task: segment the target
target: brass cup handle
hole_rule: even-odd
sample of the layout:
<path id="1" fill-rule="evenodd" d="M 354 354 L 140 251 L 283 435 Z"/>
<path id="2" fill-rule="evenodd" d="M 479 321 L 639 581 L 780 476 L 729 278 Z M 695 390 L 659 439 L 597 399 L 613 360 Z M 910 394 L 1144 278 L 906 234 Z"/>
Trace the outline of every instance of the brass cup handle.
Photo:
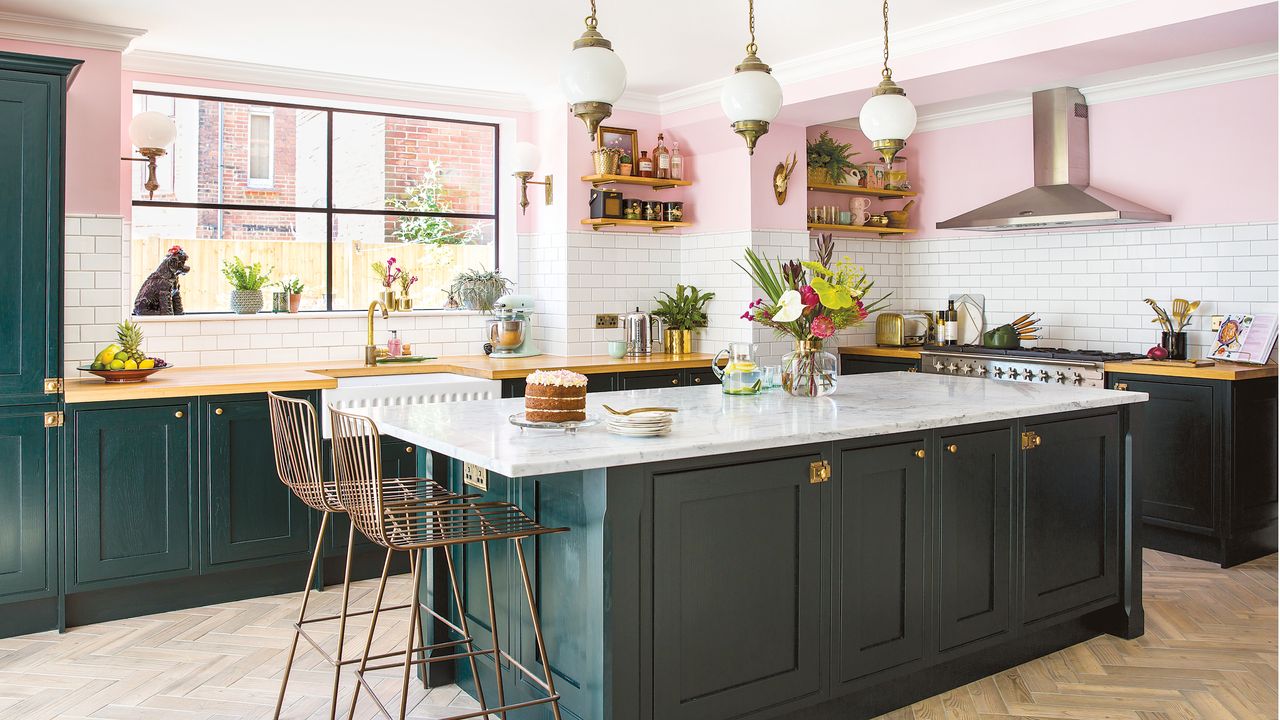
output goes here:
<path id="1" fill-rule="evenodd" d="M 955 454 L 958 452 L 958 446 L 955 444 L 950 444 L 946 446 L 946 450 L 950 453 Z"/>
<path id="2" fill-rule="evenodd" d="M 406 454 L 412 454 L 413 452 L 413 447 L 408 445 L 405 449 Z"/>
<path id="3" fill-rule="evenodd" d="M 179 410 L 175 412 L 175 417 L 180 419 L 184 417 L 184 412 Z"/>
<path id="4" fill-rule="evenodd" d="M 913 454 L 916 458 L 923 459 L 926 457 L 926 451 L 923 449 L 916 449 Z"/>
<path id="5" fill-rule="evenodd" d="M 218 407 L 214 411 L 215 415 L 222 415 L 224 412 L 223 408 Z"/>

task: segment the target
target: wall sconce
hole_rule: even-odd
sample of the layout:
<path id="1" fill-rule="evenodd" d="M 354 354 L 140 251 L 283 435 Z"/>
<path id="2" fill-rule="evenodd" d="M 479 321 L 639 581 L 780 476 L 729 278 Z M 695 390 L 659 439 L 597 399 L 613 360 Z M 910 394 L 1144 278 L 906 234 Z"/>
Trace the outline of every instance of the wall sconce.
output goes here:
<path id="1" fill-rule="evenodd" d="M 175 125 L 169 117 L 159 112 L 150 111 L 138 114 L 131 121 L 129 127 L 129 136 L 132 144 L 138 148 L 138 153 L 143 157 L 122 157 L 124 161 L 144 162 L 148 163 L 148 177 L 143 187 L 149 192 L 149 199 L 154 199 L 154 193 L 159 187 L 156 174 L 156 159 L 166 154 L 165 148 L 175 142 L 177 131 Z"/>
<path id="2" fill-rule="evenodd" d="M 545 204 L 550 206 L 553 202 L 553 179 L 551 175 L 544 176 L 544 181 L 540 182 L 530 180 L 540 160 L 540 153 L 536 146 L 527 142 L 518 142 L 514 150 L 516 172 L 512 173 L 519 179 L 519 205 L 523 215 L 529 203 L 526 190 L 528 185 L 543 185 L 545 192 Z"/>

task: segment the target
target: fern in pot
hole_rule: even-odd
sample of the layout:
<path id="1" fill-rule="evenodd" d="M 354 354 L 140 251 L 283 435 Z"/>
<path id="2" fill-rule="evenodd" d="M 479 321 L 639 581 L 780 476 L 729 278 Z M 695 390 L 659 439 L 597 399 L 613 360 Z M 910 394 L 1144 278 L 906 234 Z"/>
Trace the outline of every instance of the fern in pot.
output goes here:
<path id="1" fill-rule="evenodd" d="M 830 136 L 829 131 L 823 131 L 817 139 L 808 141 L 806 148 L 807 171 L 810 182 L 820 184 L 842 184 L 847 174 L 856 167 L 851 157 L 861 154 L 852 150 L 852 143 L 840 143 Z"/>
<path id="2" fill-rule="evenodd" d="M 668 327 L 664 335 L 663 342 L 665 352 L 678 355 L 692 352 L 692 334 L 695 329 L 707 327 L 708 321 L 706 306 L 716 295 L 711 292 L 700 292 L 697 287 L 678 284 L 674 295 L 664 292 L 656 299 L 657 307 L 653 315 L 666 321 Z"/>
<path id="3" fill-rule="evenodd" d="M 255 314 L 263 308 L 263 288 L 270 284 L 270 273 L 275 269 L 269 266 L 264 270 L 261 263 L 246 264 L 236 255 L 232 260 L 223 260 L 221 267 L 222 274 L 232 287 L 230 302 L 230 309 L 236 314 Z"/>
<path id="4" fill-rule="evenodd" d="M 482 311 L 491 311 L 498 298 L 508 293 L 512 288 L 512 282 L 497 270 L 480 269 L 464 271 L 455 276 L 449 291 L 451 295 L 455 297 L 468 309 Z"/>

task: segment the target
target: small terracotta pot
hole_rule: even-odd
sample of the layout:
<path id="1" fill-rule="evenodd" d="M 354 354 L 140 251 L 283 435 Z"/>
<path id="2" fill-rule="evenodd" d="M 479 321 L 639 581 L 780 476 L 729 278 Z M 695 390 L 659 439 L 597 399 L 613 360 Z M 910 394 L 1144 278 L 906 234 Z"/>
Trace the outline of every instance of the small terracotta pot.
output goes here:
<path id="1" fill-rule="evenodd" d="M 288 300 L 288 312 L 291 314 L 295 314 L 299 312 L 300 305 L 302 298 L 302 294 L 298 293 L 290 293 Z"/>

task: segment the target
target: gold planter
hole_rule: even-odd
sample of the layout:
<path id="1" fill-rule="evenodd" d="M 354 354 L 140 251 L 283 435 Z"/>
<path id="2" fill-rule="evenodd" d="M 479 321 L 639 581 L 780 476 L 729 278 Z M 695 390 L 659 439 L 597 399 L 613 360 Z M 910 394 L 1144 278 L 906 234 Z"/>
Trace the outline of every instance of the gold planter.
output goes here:
<path id="1" fill-rule="evenodd" d="M 402 294 L 397 299 L 395 309 L 399 311 L 406 312 L 413 310 L 414 302 L 412 298 L 407 294 Z"/>
<path id="2" fill-rule="evenodd" d="M 688 330 L 668 329 L 664 337 L 664 349 L 668 354 L 675 355 L 682 355 L 692 353 L 692 330 Z"/>
<path id="3" fill-rule="evenodd" d="M 829 172 L 826 168 L 807 168 L 808 182 L 812 184 L 824 184 L 829 185 L 835 183 Z"/>
<path id="4" fill-rule="evenodd" d="M 378 300 L 385 306 L 388 311 L 393 311 L 397 310 L 397 297 L 394 291 L 388 290 L 384 290 L 379 293 Z"/>

